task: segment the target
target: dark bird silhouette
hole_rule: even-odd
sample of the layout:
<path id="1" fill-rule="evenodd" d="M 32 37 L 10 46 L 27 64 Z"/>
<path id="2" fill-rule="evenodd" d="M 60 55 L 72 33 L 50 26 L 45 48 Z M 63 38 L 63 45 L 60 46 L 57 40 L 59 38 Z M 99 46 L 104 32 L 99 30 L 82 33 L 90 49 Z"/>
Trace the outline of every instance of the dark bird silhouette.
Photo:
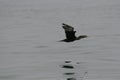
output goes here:
<path id="1" fill-rule="evenodd" d="M 68 42 L 72 42 L 76 40 L 81 40 L 79 39 L 85 38 L 88 36 L 86 35 L 81 35 L 77 37 L 75 35 L 76 31 L 73 30 L 75 29 L 71 26 L 64 23 L 62 25 L 64 26 L 62 26 L 65 31 L 66 39 L 60 41 Z"/>

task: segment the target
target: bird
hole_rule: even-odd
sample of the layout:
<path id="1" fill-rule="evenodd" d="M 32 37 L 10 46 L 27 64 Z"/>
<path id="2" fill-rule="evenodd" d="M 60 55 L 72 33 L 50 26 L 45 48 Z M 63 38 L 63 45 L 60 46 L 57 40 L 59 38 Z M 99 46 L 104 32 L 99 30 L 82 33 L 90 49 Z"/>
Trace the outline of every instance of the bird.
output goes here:
<path id="1" fill-rule="evenodd" d="M 88 37 L 87 35 L 81 35 L 77 37 L 76 37 L 75 33 L 77 32 L 73 29 L 75 28 L 67 24 L 63 23 L 62 24 L 62 28 L 64 29 L 65 33 L 66 39 L 60 41 L 65 42 L 71 42 L 82 39 Z"/>

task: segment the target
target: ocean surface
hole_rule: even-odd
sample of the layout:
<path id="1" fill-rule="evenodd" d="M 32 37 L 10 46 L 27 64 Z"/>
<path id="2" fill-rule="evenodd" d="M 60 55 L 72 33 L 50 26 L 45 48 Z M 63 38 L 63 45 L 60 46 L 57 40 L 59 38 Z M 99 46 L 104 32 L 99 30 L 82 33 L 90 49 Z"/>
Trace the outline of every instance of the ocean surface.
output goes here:
<path id="1" fill-rule="evenodd" d="M 120 0 L 0 0 L 0 80 L 120 80 Z M 62 28 L 62 23 L 68 24 L 74 27 L 77 32 L 76 34 L 77 36 L 82 35 L 88 35 L 87 38 L 72 42 L 68 43 L 62 42 L 58 42 L 66 37 Z"/>

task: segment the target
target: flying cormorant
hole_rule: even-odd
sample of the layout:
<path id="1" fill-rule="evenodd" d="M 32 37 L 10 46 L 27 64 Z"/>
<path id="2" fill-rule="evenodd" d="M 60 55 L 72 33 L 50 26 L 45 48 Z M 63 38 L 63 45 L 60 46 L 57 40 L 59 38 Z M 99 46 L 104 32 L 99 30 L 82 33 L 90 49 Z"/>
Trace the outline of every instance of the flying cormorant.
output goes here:
<path id="1" fill-rule="evenodd" d="M 87 35 L 81 35 L 77 37 L 75 35 L 76 31 L 73 30 L 75 29 L 71 26 L 67 24 L 63 23 L 61 24 L 64 26 L 62 26 L 65 31 L 66 39 L 60 41 L 69 42 L 73 42 L 73 41 L 82 39 L 87 37 Z"/>

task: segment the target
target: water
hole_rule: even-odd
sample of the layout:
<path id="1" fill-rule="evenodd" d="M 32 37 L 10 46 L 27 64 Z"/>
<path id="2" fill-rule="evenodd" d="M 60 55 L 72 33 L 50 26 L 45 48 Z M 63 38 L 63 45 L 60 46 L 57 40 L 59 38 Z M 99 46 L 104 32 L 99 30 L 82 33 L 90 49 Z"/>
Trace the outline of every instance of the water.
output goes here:
<path id="1" fill-rule="evenodd" d="M 0 0 L 0 80 L 67 80 L 68 78 L 72 78 L 78 80 L 120 80 L 120 44 L 119 46 L 120 40 L 120 33 L 119 29 L 120 21 L 120 1 L 118 0 L 60 0 L 5 0 Z M 89 36 L 88 38 L 77 41 L 71 43 L 57 42 L 60 40 L 64 39 L 64 32 L 60 25 L 64 22 L 68 24 L 74 26 L 77 33 L 76 35 L 85 34 Z M 74 69 L 65 69 L 60 66 L 67 65 L 71 65 L 75 67 Z M 64 75 L 67 73 L 74 73 L 71 75 Z M 65 63 L 65 61 L 71 61 L 71 63 Z"/>

